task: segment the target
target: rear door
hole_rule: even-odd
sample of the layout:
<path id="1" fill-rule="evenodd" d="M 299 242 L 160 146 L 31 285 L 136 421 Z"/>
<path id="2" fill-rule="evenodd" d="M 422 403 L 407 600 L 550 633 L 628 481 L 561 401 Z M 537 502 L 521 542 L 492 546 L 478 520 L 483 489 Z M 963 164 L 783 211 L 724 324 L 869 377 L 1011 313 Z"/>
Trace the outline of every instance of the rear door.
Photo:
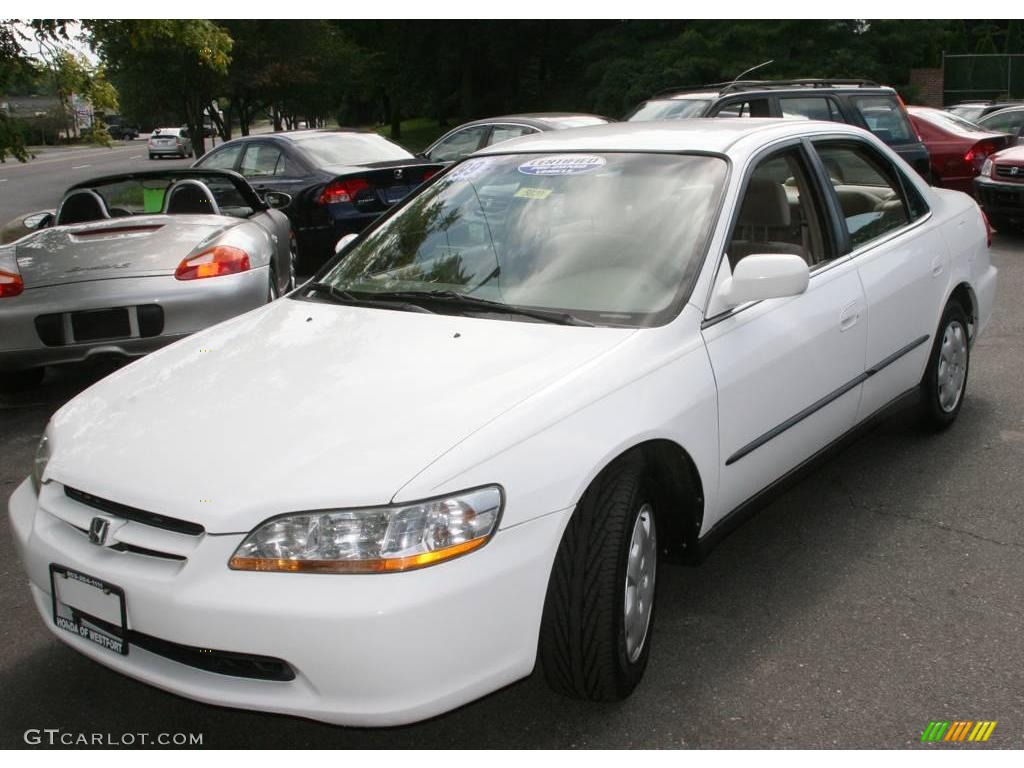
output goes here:
<path id="1" fill-rule="evenodd" d="M 259 194 L 269 190 L 284 192 L 295 197 L 307 183 L 309 173 L 304 164 L 280 143 L 268 141 L 254 141 L 245 143 L 238 170 Z"/>
<path id="2" fill-rule="evenodd" d="M 829 198 L 842 224 L 843 260 L 855 265 L 863 285 L 870 319 L 867 325 L 866 364 L 870 375 L 865 382 L 857 419 L 864 419 L 920 382 L 938 319 L 938 310 L 948 281 L 949 255 L 941 236 L 932 228 L 923 225 L 929 214 L 928 205 L 901 170 L 867 142 L 846 138 L 814 140 L 813 147 L 830 181 Z"/>

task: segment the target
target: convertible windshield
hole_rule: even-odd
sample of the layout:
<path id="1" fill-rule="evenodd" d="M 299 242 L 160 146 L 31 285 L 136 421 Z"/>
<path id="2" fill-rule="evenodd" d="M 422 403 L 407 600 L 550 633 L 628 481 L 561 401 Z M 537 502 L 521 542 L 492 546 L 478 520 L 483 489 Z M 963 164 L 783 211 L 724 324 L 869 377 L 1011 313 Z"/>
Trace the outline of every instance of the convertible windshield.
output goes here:
<path id="1" fill-rule="evenodd" d="M 495 302 L 512 307 L 550 310 L 594 324 L 641 326 L 665 322 L 677 305 L 700 261 L 714 221 L 727 166 L 722 157 L 635 153 L 502 155 L 470 159 L 457 166 L 368 235 L 319 281 L 344 293 L 369 298 L 398 294 L 410 301 L 432 295 L 465 312 L 496 313 Z M 453 294 L 484 300 L 475 304 L 453 301 Z"/>

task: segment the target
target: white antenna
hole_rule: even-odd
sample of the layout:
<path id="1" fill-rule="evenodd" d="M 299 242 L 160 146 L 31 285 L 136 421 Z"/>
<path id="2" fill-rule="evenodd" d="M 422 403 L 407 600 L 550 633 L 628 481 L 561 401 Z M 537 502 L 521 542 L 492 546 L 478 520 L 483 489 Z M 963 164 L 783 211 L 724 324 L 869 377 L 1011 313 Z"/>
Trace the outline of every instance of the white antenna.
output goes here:
<path id="1" fill-rule="evenodd" d="M 739 74 L 735 79 L 730 82 L 734 83 L 738 81 L 744 76 L 752 72 L 768 65 L 774 63 L 774 60 L 769 60 L 748 69 Z"/>

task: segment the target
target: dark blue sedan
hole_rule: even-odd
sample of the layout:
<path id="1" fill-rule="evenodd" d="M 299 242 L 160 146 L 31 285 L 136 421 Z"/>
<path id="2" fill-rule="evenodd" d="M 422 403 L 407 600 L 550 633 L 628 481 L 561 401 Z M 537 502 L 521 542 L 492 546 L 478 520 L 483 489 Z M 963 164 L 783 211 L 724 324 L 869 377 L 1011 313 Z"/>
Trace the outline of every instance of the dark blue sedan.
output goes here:
<path id="1" fill-rule="evenodd" d="M 195 163 L 195 167 L 233 170 L 245 177 L 258 193 L 281 192 L 291 196 L 291 202 L 282 209 L 290 218 L 296 241 L 298 272 L 311 274 L 333 255 L 335 242 L 346 234 L 357 233 L 444 166 L 415 156 L 400 146 L 374 133 L 351 130 L 308 130 L 241 137 L 218 146 Z"/>

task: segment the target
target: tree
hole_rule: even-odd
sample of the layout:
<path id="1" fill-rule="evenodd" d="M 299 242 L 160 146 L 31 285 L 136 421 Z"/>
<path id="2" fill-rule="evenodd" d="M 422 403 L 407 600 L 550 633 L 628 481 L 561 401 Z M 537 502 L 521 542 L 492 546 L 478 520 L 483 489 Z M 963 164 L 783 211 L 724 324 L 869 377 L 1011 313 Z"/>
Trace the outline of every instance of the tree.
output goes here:
<path id="1" fill-rule="evenodd" d="M 89 39 L 101 58 L 118 90 L 137 105 L 145 104 L 158 113 L 177 112 L 188 128 L 197 156 L 205 154 L 204 115 L 212 111 L 212 103 L 223 87 L 231 58 L 232 40 L 226 30 L 211 21 L 191 19 L 143 19 L 139 20 L 90 20 L 83 23 Z"/>

